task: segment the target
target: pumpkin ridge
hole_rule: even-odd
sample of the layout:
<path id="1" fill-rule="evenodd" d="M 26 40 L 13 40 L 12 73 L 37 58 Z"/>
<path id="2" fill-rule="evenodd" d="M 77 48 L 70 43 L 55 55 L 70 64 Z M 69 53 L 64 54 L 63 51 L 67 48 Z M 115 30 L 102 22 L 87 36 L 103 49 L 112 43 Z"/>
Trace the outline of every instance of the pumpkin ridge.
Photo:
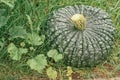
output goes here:
<path id="1" fill-rule="evenodd" d="M 72 39 L 77 33 L 78 32 L 74 32 L 73 36 L 71 37 L 67 44 L 63 49 L 63 53 L 65 51 Z"/>
<path id="2" fill-rule="evenodd" d="M 79 37 L 78 40 L 79 40 L 79 44 L 82 44 L 82 35 L 81 34 L 82 32 L 79 32 L 80 34 L 79 34 Z M 76 52 L 80 54 L 79 52 L 81 51 L 82 54 L 81 48 L 82 49 L 82 47 L 78 49 L 78 52 Z M 78 65 L 80 61 L 79 61 L 80 60 L 80 57 L 79 56 L 77 61 L 78 61 Z M 81 56 L 81 55 L 80 56 Z"/>
<path id="3" fill-rule="evenodd" d="M 108 44 L 110 46 L 107 42 L 105 42 L 106 40 L 98 34 L 96 33 L 95 35 L 97 35 L 97 36 L 95 36 L 94 38 L 96 37 L 103 41 L 102 41 L 105 44 L 104 46 L 105 46 L 106 50 L 108 52 L 108 50 L 106 44 Z M 99 37 L 101 37 L 100 39 Z M 98 37 L 98 36 L 100 36 Z"/>
<path id="4" fill-rule="evenodd" d="M 63 38 L 65 34 L 69 34 L 73 32 L 71 31 L 66 32 L 68 33 L 63 34 L 63 31 L 61 34 Z M 64 39 L 65 40 L 66 37 L 62 40 L 62 44 Z M 59 36 L 57 37 L 58 39 L 59 42 Z M 56 42 L 57 42 L 57 41 L 56 40 Z"/>
<path id="5" fill-rule="evenodd" d="M 53 38 L 53 42 L 57 43 L 56 42 L 57 42 L 57 38 L 59 38 L 60 35 L 64 33 L 62 32 L 60 33 L 59 34 L 54 37 L 56 38 Z M 71 33 L 73 31 L 65 30 L 64 32 L 68 31 L 68 33 Z M 66 32 L 66 34 L 67 34 L 67 33 Z M 56 40 L 56 41 L 55 41 L 55 40 Z"/>
<path id="6" fill-rule="evenodd" d="M 76 44 L 78 40 L 77 38 L 73 44 L 73 46 L 75 44 L 75 46 L 73 47 L 72 53 L 71 53 L 71 58 L 70 59 L 74 57 L 73 55 L 75 55 L 75 54 L 73 54 L 75 52 L 75 49 L 78 49 L 76 47 L 77 44 Z M 78 38 L 79 35 L 79 31 L 78 30 L 74 38 L 77 37 Z M 74 62 L 75 60 L 73 60 Z M 72 64 L 73 66 L 74 64 Z M 73 63 L 75 63 L 73 62 Z M 72 62 L 71 62 L 72 63 Z M 71 65 L 71 64 L 70 64 Z"/>
<path id="7" fill-rule="evenodd" d="M 68 22 L 70 19 L 71 18 L 66 15 L 63 15 L 66 13 L 62 14 L 64 13 L 60 14 L 59 12 L 58 16 L 60 16 L 64 18 L 67 18 Z"/>
<path id="8" fill-rule="evenodd" d="M 108 41 L 109 46 L 111 47 L 110 43 L 109 45 L 109 40 L 106 39 L 107 38 L 103 35 L 105 35 L 109 36 L 109 39 L 112 38 L 107 34 L 100 34 L 100 31 L 99 33 L 97 32 L 95 33 L 99 35 L 103 37 L 102 38 L 106 41 Z M 94 30 L 94 32 L 95 32 L 95 31 Z M 110 40 L 110 41 L 111 41 L 112 40 Z"/>
<path id="9" fill-rule="evenodd" d="M 59 34 L 54 37 L 53 38 L 51 42 L 50 43 L 50 44 L 54 43 L 54 42 L 58 36 L 59 37 L 62 33 L 61 31 Z M 67 31 L 71 32 L 69 30 L 64 30 L 63 32 Z M 52 34 L 51 35 L 52 37 Z"/>
<path id="10" fill-rule="evenodd" d="M 83 35 L 84 37 L 83 33 L 84 32 L 81 33 L 82 37 L 82 53 L 80 58 L 82 58 L 82 55 L 84 55 L 84 47 L 83 43 L 84 45 Z M 83 61 L 81 61 L 81 65 L 83 65 Z"/>
<path id="11" fill-rule="evenodd" d="M 92 47 L 94 50 L 94 54 L 95 57 L 96 49 L 95 51 L 95 46 L 92 44 L 96 44 L 92 41 L 94 41 L 93 38 L 88 37 L 90 36 L 85 36 L 86 39 L 87 37 L 87 42 L 89 43 L 90 41 L 91 45 L 88 47 L 92 46 Z M 93 55 L 90 51 L 88 51 L 89 53 L 89 55 L 92 55 Z M 94 65 L 95 58 L 94 56 L 94 59 L 93 63 Z M 90 56 L 88 57 L 90 58 L 88 59 L 91 59 Z M 89 50 L 90 48 L 87 49 Z"/>
<path id="12" fill-rule="evenodd" d="M 74 15 L 70 12 L 72 11 L 68 11 L 70 10 L 65 8 L 63 9 L 67 12 L 65 13 L 70 15 L 68 16 L 70 16 Z"/>
<path id="13" fill-rule="evenodd" d="M 85 51 L 83 55 L 83 60 L 84 66 L 87 65 L 89 65 L 89 62 L 90 56 L 86 56 L 86 51 L 89 52 L 87 53 L 91 55 L 91 51 L 90 53 L 89 50 L 85 48 L 88 47 L 88 43 L 86 47 L 86 43 L 85 45 L 86 42 L 87 44 L 87 40 L 90 40 L 88 41 L 92 43 L 92 41 L 90 39 L 87 39 L 87 36 L 83 36 L 84 42 L 83 46 L 84 44 L 84 51 Z M 95 48 L 93 47 L 95 46 L 91 45 L 93 49 Z M 85 34 L 84 33 L 84 35 L 85 35 Z"/>
<path id="14" fill-rule="evenodd" d="M 99 28 L 99 33 L 96 28 L 92 28 L 91 30 L 89 27 L 89 30 L 99 34 L 103 33 L 102 34 L 104 33 L 105 36 L 106 34 L 110 39 L 111 40 L 115 39 L 111 36 L 113 35 L 108 34 L 110 33 L 104 29 L 101 28 Z M 103 30 L 100 31 L 100 29 L 101 29 Z M 105 30 L 105 31 L 106 32 L 102 31 Z"/>
<path id="15" fill-rule="evenodd" d="M 102 49 L 104 48 L 101 46 L 101 44 L 99 44 L 99 43 L 101 39 L 98 41 L 98 39 L 97 38 L 99 38 L 99 37 L 96 38 L 96 37 L 91 36 L 92 34 L 91 33 L 88 33 L 89 36 L 88 37 L 89 37 L 89 39 L 93 39 L 93 41 L 97 41 L 98 42 L 98 46 L 99 46 L 100 50 L 101 51 L 102 55 L 101 57 L 103 56 L 104 57 L 103 55 L 104 53 L 103 52 Z M 90 36 L 91 36 L 91 37 Z M 95 39 L 95 40 L 94 40 Z M 103 44 L 102 45 L 103 45 Z"/>
<path id="16" fill-rule="evenodd" d="M 109 33 L 110 32 L 104 31 L 106 32 L 103 31 L 104 29 L 101 31 L 99 31 L 105 35 L 107 35 L 112 42 L 113 38 Z M 94 30 L 95 30 L 95 29 L 94 28 Z"/>
<path id="17" fill-rule="evenodd" d="M 98 20 L 101 20 L 102 21 L 101 19 L 96 19 L 94 20 L 89 21 L 91 20 L 89 20 L 88 24 L 89 22 L 89 24 L 93 22 L 97 22 L 98 23 Z M 104 22 L 104 20 L 103 20 L 103 23 L 110 26 L 112 25 L 110 22 L 108 25 L 108 22 Z M 101 24 L 102 22 L 100 23 L 98 24 L 93 23 L 94 25 L 104 25 L 102 24 Z"/>

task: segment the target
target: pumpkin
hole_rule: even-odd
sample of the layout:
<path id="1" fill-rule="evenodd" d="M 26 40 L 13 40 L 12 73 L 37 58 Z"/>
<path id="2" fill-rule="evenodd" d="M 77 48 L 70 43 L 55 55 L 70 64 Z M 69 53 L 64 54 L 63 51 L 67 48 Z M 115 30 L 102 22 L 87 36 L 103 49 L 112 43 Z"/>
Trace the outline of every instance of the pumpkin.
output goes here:
<path id="1" fill-rule="evenodd" d="M 74 5 L 72 6 L 67 6 L 63 8 L 60 8 L 56 10 L 54 10 L 48 19 L 47 24 L 47 35 L 49 38 L 51 42 L 52 47 L 57 48 L 60 52 L 64 54 L 64 60 L 65 64 L 75 67 L 83 67 L 94 66 L 103 61 L 109 56 L 113 47 L 112 46 L 114 43 L 114 27 L 112 23 L 112 21 L 109 16 L 108 13 L 101 9 L 90 6 L 82 5 Z"/>

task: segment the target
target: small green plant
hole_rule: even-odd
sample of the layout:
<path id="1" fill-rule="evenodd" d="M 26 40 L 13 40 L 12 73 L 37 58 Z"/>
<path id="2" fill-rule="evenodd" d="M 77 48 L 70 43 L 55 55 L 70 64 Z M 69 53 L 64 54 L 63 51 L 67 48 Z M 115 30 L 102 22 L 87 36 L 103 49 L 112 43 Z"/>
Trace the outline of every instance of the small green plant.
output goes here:
<path id="1" fill-rule="evenodd" d="M 46 56 L 44 54 L 40 54 L 35 57 L 36 58 L 30 59 L 28 60 L 27 63 L 30 67 L 32 69 L 36 70 L 40 73 L 42 73 L 43 69 L 45 69 L 46 65 L 47 67 L 47 63 Z"/>
<path id="2" fill-rule="evenodd" d="M 46 72 L 49 78 L 55 80 L 56 80 L 57 76 L 57 71 L 55 70 L 51 67 L 47 68 Z M 52 73 L 52 74 L 51 75 L 51 73 Z"/>
<path id="3" fill-rule="evenodd" d="M 20 60 L 22 55 L 22 54 L 26 54 L 28 52 L 27 48 L 18 48 L 13 44 L 15 43 L 10 43 L 8 46 L 8 53 L 10 53 L 10 57 L 14 60 Z"/>
<path id="4" fill-rule="evenodd" d="M 62 59 L 63 59 L 63 55 L 58 53 L 59 52 L 55 49 L 50 50 L 47 54 L 47 56 L 53 59 L 54 59 L 55 62 L 57 62 Z"/>
<path id="5" fill-rule="evenodd" d="M 63 55 L 58 53 L 59 52 L 55 49 L 53 49 L 49 51 L 48 52 L 46 57 L 44 54 L 40 54 L 38 55 L 34 58 L 27 61 L 27 63 L 30 67 L 32 69 L 36 70 L 40 73 L 42 73 L 45 68 L 46 70 L 46 72 L 48 76 L 50 79 L 54 79 L 55 80 L 57 77 L 57 72 L 54 67 L 47 63 L 50 61 L 47 61 L 47 57 L 49 57 L 53 59 L 56 63 L 63 59 Z M 46 69 L 46 67 L 47 67 L 47 68 Z M 53 70 L 53 68 L 54 68 L 54 69 Z M 52 74 L 51 75 L 51 73 L 52 73 Z"/>

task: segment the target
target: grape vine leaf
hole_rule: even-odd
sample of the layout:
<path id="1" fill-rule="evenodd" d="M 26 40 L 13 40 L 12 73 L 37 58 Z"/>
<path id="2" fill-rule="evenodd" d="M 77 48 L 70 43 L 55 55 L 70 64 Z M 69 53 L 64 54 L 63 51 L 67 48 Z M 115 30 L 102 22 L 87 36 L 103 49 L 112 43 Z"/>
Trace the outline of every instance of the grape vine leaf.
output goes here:
<path id="1" fill-rule="evenodd" d="M 40 54 L 35 57 L 36 58 L 30 59 L 28 60 L 27 63 L 30 67 L 32 69 L 36 70 L 40 73 L 42 73 L 43 69 L 47 66 L 47 62 L 46 57 L 44 54 Z"/>
<path id="2" fill-rule="evenodd" d="M 9 30 L 10 39 L 19 38 L 17 37 L 24 39 L 27 37 L 27 33 L 25 29 L 21 26 L 13 26 L 13 27 L 9 29 Z"/>
<path id="3" fill-rule="evenodd" d="M 23 53 L 24 54 L 25 54 L 29 51 L 25 48 L 18 48 L 13 44 L 15 43 L 10 43 L 8 46 L 8 50 L 7 48 L 8 52 L 9 54 L 10 52 L 10 57 L 14 60 L 20 60 Z"/>
<path id="4" fill-rule="evenodd" d="M 62 59 L 63 59 L 63 55 L 58 53 L 59 52 L 55 49 L 51 49 L 53 50 L 48 51 L 47 56 L 52 58 L 56 61 L 54 62 L 57 62 Z"/>
<path id="5" fill-rule="evenodd" d="M 32 45 L 33 45 L 37 46 L 42 44 L 43 42 L 44 44 L 45 36 L 43 35 L 39 36 L 37 33 L 33 32 L 34 33 L 28 33 L 27 36 L 26 42 Z"/>
<path id="6" fill-rule="evenodd" d="M 49 78 L 55 80 L 57 77 L 57 71 L 52 69 L 52 67 L 48 67 L 50 68 L 47 68 L 46 72 Z"/>

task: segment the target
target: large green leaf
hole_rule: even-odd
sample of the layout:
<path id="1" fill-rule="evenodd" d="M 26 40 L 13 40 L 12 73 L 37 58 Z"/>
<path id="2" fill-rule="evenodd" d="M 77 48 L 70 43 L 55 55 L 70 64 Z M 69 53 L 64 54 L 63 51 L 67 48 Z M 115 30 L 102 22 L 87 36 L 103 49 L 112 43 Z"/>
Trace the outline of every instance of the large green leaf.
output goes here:
<path id="1" fill-rule="evenodd" d="M 32 45 L 37 45 L 35 46 L 40 45 L 44 42 L 45 39 L 45 36 L 43 35 L 39 36 L 38 34 L 33 32 L 34 33 L 28 33 L 26 42 Z"/>
<path id="2" fill-rule="evenodd" d="M 28 50 L 25 48 L 17 48 L 12 42 L 10 45 L 9 43 L 8 49 L 8 53 L 10 53 L 10 57 L 14 60 L 20 60 L 22 55 L 23 54 L 27 53 Z"/>
<path id="3" fill-rule="evenodd" d="M 49 56 L 47 57 L 50 57 L 54 59 L 55 61 L 56 62 L 57 62 L 62 59 L 63 59 L 63 55 L 58 53 L 59 52 L 55 49 L 51 49 L 53 50 L 48 51 L 47 55 Z"/>
<path id="4" fill-rule="evenodd" d="M 17 37 L 25 39 L 27 37 L 27 33 L 25 29 L 21 26 L 15 26 L 11 28 L 10 29 L 9 31 L 10 39 L 19 38 Z"/>
<path id="5" fill-rule="evenodd" d="M 46 56 L 42 54 L 40 54 L 35 57 L 36 58 L 30 59 L 28 60 L 27 63 L 30 67 L 32 69 L 36 70 L 40 73 L 42 73 L 43 69 L 47 66 L 47 63 Z"/>
<path id="6" fill-rule="evenodd" d="M 52 67 L 49 67 L 46 71 L 47 74 L 49 78 L 55 80 L 57 77 L 57 71 L 52 69 Z"/>

